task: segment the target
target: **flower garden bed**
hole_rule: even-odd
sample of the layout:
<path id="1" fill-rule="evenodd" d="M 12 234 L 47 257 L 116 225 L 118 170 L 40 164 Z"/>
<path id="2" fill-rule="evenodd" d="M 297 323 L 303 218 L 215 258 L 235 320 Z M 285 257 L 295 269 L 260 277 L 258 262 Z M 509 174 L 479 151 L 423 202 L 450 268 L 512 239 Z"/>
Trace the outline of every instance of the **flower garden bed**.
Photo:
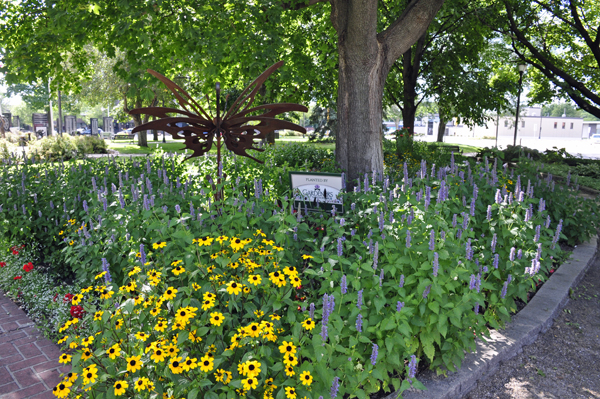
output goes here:
<path id="1" fill-rule="evenodd" d="M 71 397 L 89 388 L 95 397 L 167 395 L 176 398 L 276 397 L 280 398 L 359 397 L 422 386 L 414 376 L 419 366 L 443 372 L 459 367 L 466 351 L 475 350 L 475 338 L 489 335 L 489 328 L 500 328 L 516 309 L 515 299 L 527 300 L 527 294 L 563 254 L 556 242 L 591 236 L 597 224 L 597 203 L 580 199 L 572 188 L 556 188 L 552 182 L 536 179 L 535 170 L 507 171 L 493 161 L 475 165 L 451 164 L 442 169 L 422 163 L 415 177 L 405 170 L 391 170 L 390 176 L 367 175 L 344 198 L 345 214 L 309 214 L 293 208 L 287 197 L 287 166 L 279 164 L 268 149 L 265 169 L 231 156 L 225 157 L 223 173 L 230 178 L 219 188 L 203 176 L 214 168 L 209 157 L 193 164 L 184 164 L 179 157 L 162 155 L 141 162 L 115 159 L 58 164 L 7 161 L 0 175 L 0 183 L 9 187 L 1 196 L 3 220 L 0 231 L 10 242 L 45 243 L 35 252 L 55 276 L 69 277 L 81 288 L 67 305 L 83 307 L 61 313 L 56 327 L 74 373 L 57 388 L 57 397 Z M 214 201 L 214 192 L 223 189 L 224 200 Z"/>

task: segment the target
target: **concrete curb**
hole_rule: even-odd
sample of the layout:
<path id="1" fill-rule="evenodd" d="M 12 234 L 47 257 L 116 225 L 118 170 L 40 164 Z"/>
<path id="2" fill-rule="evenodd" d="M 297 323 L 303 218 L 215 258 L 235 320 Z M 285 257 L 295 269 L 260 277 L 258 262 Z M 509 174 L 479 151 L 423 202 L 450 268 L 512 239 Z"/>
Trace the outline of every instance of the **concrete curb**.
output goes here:
<path id="1" fill-rule="evenodd" d="M 419 376 L 419 380 L 427 387 L 427 391 L 410 390 L 403 394 L 403 399 L 461 399 L 476 387 L 478 381 L 495 372 L 503 361 L 510 359 L 522 351 L 522 347 L 531 344 L 537 339 L 538 335 L 545 332 L 550 328 L 559 312 L 568 302 L 570 289 L 579 283 L 598 255 L 598 237 L 594 237 L 588 242 L 578 246 L 573 252 L 571 256 L 550 278 L 537 293 L 527 306 L 514 316 L 512 321 L 501 331 L 491 330 L 490 337 L 485 343 L 478 339 L 476 352 L 468 353 L 464 359 L 460 371 L 453 373 L 449 373 L 448 377 L 436 376 L 434 372 L 428 371 Z M 384 399 L 395 399 L 397 394 L 391 394 Z"/>

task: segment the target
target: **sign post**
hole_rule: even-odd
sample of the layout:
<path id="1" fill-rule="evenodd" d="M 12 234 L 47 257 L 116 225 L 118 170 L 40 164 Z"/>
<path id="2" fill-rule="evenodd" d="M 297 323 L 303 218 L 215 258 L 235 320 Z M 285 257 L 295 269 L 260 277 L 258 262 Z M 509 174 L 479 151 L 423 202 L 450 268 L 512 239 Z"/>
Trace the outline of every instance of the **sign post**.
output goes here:
<path id="1" fill-rule="evenodd" d="M 341 195 L 344 185 L 342 174 L 300 172 L 290 172 L 290 181 L 295 208 L 311 211 L 316 211 L 331 210 L 335 207 L 337 213 L 344 213 L 342 198 Z"/>
<path id="2" fill-rule="evenodd" d="M 98 118 L 90 118 L 91 132 L 92 135 L 98 135 Z"/>
<path id="3" fill-rule="evenodd" d="M 48 121 L 48 115 L 44 113 L 33 113 L 32 115 L 33 129 L 35 133 L 41 132 L 43 134 L 42 135 L 47 133 Z"/>
<path id="4" fill-rule="evenodd" d="M 112 137 L 112 133 L 114 133 L 113 124 L 113 118 L 111 117 L 104 117 L 103 119 L 104 133 L 106 133 L 110 136 L 108 137 Z"/>

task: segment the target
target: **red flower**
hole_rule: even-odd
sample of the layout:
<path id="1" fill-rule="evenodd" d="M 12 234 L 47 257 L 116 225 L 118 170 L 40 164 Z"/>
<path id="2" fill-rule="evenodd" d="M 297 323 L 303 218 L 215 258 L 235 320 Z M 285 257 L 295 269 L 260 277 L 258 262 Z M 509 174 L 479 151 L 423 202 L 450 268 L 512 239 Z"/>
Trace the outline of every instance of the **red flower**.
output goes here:
<path id="1" fill-rule="evenodd" d="M 65 295 L 63 299 L 63 303 L 64 302 L 66 303 L 71 302 L 71 301 L 74 295 L 69 293 L 65 294 Z"/>
<path id="2" fill-rule="evenodd" d="M 14 277 L 14 280 L 18 280 L 22 278 L 22 276 L 18 276 Z"/>
<path id="3" fill-rule="evenodd" d="M 5 267 L 6 265 L 6 263 L 4 262 L 0 262 L 0 267 Z"/>
<path id="4" fill-rule="evenodd" d="M 84 317 L 85 312 L 82 306 L 78 305 L 76 306 L 71 306 L 70 313 L 72 317 L 80 319 Z"/>
<path id="5" fill-rule="evenodd" d="M 33 270 L 34 266 L 33 266 L 32 262 L 30 262 L 28 263 L 23 266 L 23 270 L 26 272 L 31 272 L 29 271 Z"/>
<path id="6" fill-rule="evenodd" d="M 13 249 L 12 252 L 13 255 L 18 255 L 19 253 L 17 250 Z"/>

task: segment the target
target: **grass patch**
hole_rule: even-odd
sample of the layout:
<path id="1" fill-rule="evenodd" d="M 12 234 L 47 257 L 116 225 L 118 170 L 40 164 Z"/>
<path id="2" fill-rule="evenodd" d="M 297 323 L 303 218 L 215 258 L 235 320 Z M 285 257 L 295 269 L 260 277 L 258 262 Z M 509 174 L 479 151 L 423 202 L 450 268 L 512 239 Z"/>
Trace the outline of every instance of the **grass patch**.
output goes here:
<path id="1" fill-rule="evenodd" d="M 183 142 L 172 142 L 164 143 L 148 142 L 148 147 L 141 147 L 136 144 L 108 142 L 108 149 L 117 151 L 121 154 L 149 154 L 158 147 L 167 152 L 175 152 L 179 153 L 184 146 Z M 335 143 L 310 143 L 306 140 L 306 144 L 321 149 L 335 149 Z M 282 139 L 276 140 L 276 144 L 279 143 L 283 144 L 291 142 L 298 142 L 301 140 L 291 140 Z M 214 146 L 209 153 L 216 153 L 216 149 Z"/>
<path id="2" fill-rule="evenodd" d="M 448 143 L 443 142 L 445 143 L 434 142 L 436 143 L 432 143 L 429 145 L 438 146 L 458 146 L 463 153 L 475 153 L 481 151 L 482 147 L 480 147 L 469 145 L 462 144 Z"/>

